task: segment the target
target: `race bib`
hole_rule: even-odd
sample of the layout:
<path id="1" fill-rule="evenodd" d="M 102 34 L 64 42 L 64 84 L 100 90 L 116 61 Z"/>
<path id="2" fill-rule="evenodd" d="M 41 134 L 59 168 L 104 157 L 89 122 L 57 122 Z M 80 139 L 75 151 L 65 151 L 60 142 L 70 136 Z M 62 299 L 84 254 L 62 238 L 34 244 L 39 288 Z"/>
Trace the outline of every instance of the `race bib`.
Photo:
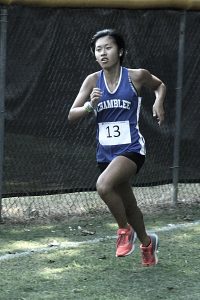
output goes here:
<path id="1" fill-rule="evenodd" d="M 116 145 L 127 144 L 131 143 L 131 141 L 130 126 L 129 121 L 119 121 L 117 122 L 111 122 L 99 123 L 99 141 L 101 145 L 109 145 L 107 146 Z"/>

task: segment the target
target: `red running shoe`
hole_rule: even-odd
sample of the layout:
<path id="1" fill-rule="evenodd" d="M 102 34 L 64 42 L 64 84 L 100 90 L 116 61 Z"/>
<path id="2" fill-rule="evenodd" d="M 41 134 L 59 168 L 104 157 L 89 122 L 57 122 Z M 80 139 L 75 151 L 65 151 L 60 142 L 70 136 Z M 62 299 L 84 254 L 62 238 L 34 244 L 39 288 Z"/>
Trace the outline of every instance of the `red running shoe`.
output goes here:
<path id="1" fill-rule="evenodd" d="M 152 266 L 157 264 L 158 262 L 157 251 L 158 253 L 158 236 L 155 234 L 150 234 L 149 236 L 151 240 L 151 242 L 149 246 L 147 247 L 140 245 L 141 252 L 142 256 L 142 265 L 145 266 Z"/>
<path id="2" fill-rule="evenodd" d="M 135 247 L 134 243 L 137 237 L 135 232 L 131 226 L 129 224 L 129 228 L 121 229 L 123 228 L 118 229 L 117 234 L 118 236 L 116 246 L 116 257 L 121 257 L 126 256 L 132 253 Z"/>

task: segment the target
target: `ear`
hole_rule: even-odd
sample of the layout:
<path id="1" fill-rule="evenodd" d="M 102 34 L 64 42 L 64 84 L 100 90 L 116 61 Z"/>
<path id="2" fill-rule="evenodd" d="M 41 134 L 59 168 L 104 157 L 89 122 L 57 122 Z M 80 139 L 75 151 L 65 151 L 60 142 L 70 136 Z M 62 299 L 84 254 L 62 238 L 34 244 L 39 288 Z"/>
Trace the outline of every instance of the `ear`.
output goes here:
<path id="1" fill-rule="evenodd" d="M 124 49 L 120 49 L 119 54 L 120 58 L 122 56 L 124 51 L 122 50 Z"/>

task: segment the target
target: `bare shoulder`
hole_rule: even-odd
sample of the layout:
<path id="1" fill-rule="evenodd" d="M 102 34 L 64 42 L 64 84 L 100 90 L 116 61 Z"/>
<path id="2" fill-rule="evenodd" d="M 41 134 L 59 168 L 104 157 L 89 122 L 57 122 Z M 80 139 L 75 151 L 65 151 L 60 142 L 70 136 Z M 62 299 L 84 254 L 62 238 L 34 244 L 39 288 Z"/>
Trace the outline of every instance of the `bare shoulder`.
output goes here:
<path id="1" fill-rule="evenodd" d="M 145 80 L 146 77 L 150 75 L 149 71 L 148 71 L 145 69 L 128 69 L 129 76 L 133 84 L 138 92 L 140 93 L 141 89 L 144 84 Z"/>
<path id="2" fill-rule="evenodd" d="M 146 77 L 151 76 L 150 72 L 149 71 L 145 69 L 140 68 L 138 69 L 128 69 L 130 78 L 135 82 L 143 82 Z"/>
<path id="3" fill-rule="evenodd" d="M 96 87 L 96 83 L 99 75 L 99 72 L 95 72 L 90 74 L 85 78 L 84 83 L 85 84 L 91 87 L 92 88 Z"/>
<path id="4" fill-rule="evenodd" d="M 74 102 L 72 108 L 80 106 L 82 106 L 89 97 L 91 92 L 92 92 L 93 88 L 97 87 L 96 86 L 97 81 L 99 72 L 95 72 L 95 73 L 90 74 L 86 77 L 81 86 L 77 96 L 76 97 Z"/>
<path id="5" fill-rule="evenodd" d="M 144 69 L 129 69 L 129 75 L 132 81 L 135 85 L 138 90 L 140 90 L 142 87 L 143 86 L 154 89 L 154 90 L 158 88 L 158 86 L 162 84 L 162 81 L 157 77 L 149 72 L 148 70 Z"/>

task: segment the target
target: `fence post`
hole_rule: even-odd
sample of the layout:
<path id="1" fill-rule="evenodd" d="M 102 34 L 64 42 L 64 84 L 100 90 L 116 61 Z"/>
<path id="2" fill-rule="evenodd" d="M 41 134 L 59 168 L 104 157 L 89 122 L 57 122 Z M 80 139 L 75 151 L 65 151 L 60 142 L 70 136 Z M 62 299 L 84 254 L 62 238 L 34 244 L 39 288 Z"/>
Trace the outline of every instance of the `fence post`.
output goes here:
<path id="1" fill-rule="evenodd" d="M 180 137 L 181 129 L 181 123 L 182 103 L 182 99 L 183 81 L 183 77 L 184 55 L 185 36 L 186 18 L 186 11 L 182 11 L 180 21 L 179 38 L 178 59 L 177 81 L 176 94 L 176 103 L 175 134 L 174 141 L 173 162 L 173 204 L 175 205 L 177 204 L 178 192 L 179 173 L 180 153 L 180 141 L 181 135 Z"/>
<path id="2" fill-rule="evenodd" d="M 0 11 L 0 221 L 2 221 L 2 191 L 3 171 L 3 167 L 4 147 L 4 134 L 5 108 L 5 79 L 6 53 L 6 46 L 7 26 L 7 8 L 1 8 Z"/>

